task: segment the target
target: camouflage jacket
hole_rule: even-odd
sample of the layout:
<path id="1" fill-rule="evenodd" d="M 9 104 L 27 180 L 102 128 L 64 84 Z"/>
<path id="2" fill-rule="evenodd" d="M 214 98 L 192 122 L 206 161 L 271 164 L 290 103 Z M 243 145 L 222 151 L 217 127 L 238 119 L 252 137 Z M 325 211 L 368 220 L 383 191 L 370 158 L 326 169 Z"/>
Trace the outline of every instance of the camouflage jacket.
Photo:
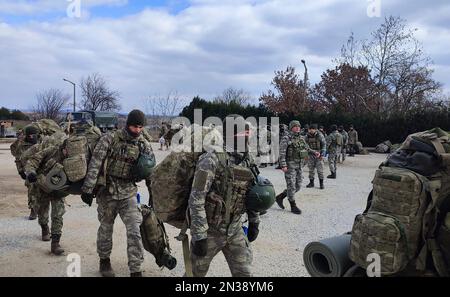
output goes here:
<path id="1" fill-rule="evenodd" d="M 32 172 L 46 175 L 53 167 L 57 163 L 62 164 L 65 157 L 63 150 L 64 139 L 67 139 L 67 135 L 61 132 L 57 132 L 57 134 L 44 139 L 41 143 L 34 146 L 29 150 L 30 152 L 29 156 L 24 156 L 26 160 L 25 167 L 25 171 L 28 175 L 31 171 Z"/>
<path id="2" fill-rule="evenodd" d="M 34 145 L 30 143 L 25 141 L 24 140 L 19 138 L 10 146 L 12 155 L 15 157 L 15 161 L 16 167 L 18 172 L 25 172 L 24 165 L 21 160 L 21 157 L 25 151 L 26 151 Z"/>
<path id="3" fill-rule="evenodd" d="M 149 154 L 154 155 L 150 144 L 142 134 L 136 138 L 133 137 L 124 129 L 110 132 L 102 136 L 95 147 L 88 167 L 88 171 L 81 190 L 86 193 L 93 193 L 100 176 L 104 177 L 103 182 L 98 184 L 102 187 L 101 191 L 106 190 L 106 194 L 114 199 L 119 200 L 135 197 L 137 193 L 137 186 L 131 176 L 128 178 L 118 178 L 111 175 L 109 171 L 104 168 L 108 166 L 112 153 L 120 153 L 118 152 L 112 152 L 113 147 L 118 144 L 131 144 L 138 147 L 138 143 L 143 144 L 143 149 Z M 150 184 L 150 176 L 146 181 L 147 186 Z"/>
<path id="4" fill-rule="evenodd" d="M 353 144 L 353 145 L 357 143 L 358 141 L 358 132 L 355 130 L 349 130 L 348 133 L 348 144 Z"/>
<path id="5" fill-rule="evenodd" d="M 310 133 L 307 134 L 305 139 L 311 148 L 313 148 L 313 146 L 309 144 L 314 143 L 318 143 L 315 145 L 319 147 L 319 149 L 317 151 L 322 155 L 320 156 L 325 156 L 326 152 L 327 144 L 327 142 L 323 134 L 319 131 L 317 131 L 314 135 L 308 134 Z"/>
<path id="6" fill-rule="evenodd" d="M 243 213 L 247 213 L 249 222 L 259 223 L 259 213 L 245 209 L 245 195 L 239 196 L 243 200 L 237 201 L 231 208 L 238 204 L 242 211 L 237 211 L 233 212 L 228 222 L 222 220 L 215 226 L 210 226 L 211 218 L 209 217 L 210 213 L 207 209 L 212 204 L 208 198 L 214 187 L 213 184 L 217 182 L 215 179 L 220 162 L 217 153 L 213 152 L 208 152 L 201 155 L 197 163 L 194 175 L 193 184 L 189 199 L 190 225 L 192 240 L 197 241 L 207 238 L 208 230 L 213 230 L 229 236 L 236 234 L 242 227 L 242 217 Z M 228 161 L 232 164 L 248 168 L 252 165 L 250 159 L 240 154 L 234 154 L 228 153 Z M 223 204 L 226 204 L 224 197 L 219 197 Z M 221 215 L 226 210 L 222 209 L 218 215 Z"/>
<path id="7" fill-rule="evenodd" d="M 347 145 L 348 143 L 349 136 L 347 132 L 344 130 L 341 132 L 340 133 L 342 134 L 343 138 L 344 145 Z"/>
<path id="8" fill-rule="evenodd" d="M 287 163 L 295 160 L 289 160 L 288 155 L 287 157 L 288 150 L 291 145 L 293 145 L 293 141 L 297 138 L 301 138 L 299 140 L 301 143 L 305 148 L 306 152 L 310 153 L 314 153 L 314 151 L 310 148 L 306 142 L 304 137 L 300 135 L 294 135 L 293 133 L 289 133 L 283 137 L 280 143 L 279 161 L 281 167 L 287 167 Z"/>
<path id="9" fill-rule="evenodd" d="M 327 144 L 328 142 L 328 147 L 327 149 L 329 153 L 335 153 L 339 151 L 340 151 L 341 147 L 338 143 L 337 140 L 339 136 L 343 141 L 343 136 L 336 130 L 329 134 L 328 137 Z"/>

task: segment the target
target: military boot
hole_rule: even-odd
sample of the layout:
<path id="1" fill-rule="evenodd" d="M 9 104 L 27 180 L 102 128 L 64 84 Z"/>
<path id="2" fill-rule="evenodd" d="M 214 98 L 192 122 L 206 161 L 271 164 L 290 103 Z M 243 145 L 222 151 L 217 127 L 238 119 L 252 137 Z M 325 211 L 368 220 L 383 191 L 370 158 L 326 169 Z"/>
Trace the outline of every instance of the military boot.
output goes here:
<path id="1" fill-rule="evenodd" d="M 305 187 L 309 188 L 313 188 L 314 186 L 314 179 L 310 179 L 310 183 Z"/>
<path id="2" fill-rule="evenodd" d="M 42 241 L 50 241 L 50 231 L 48 226 L 47 224 L 45 225 L 41 225 L 42 235 Z"/>
<path id="3" fill-rule="evenodd" d="M 295 201 L 289 201 L 291 208 L 291 212 L 295 214 L 301 214 L 301 210 L 297 207 Z"/>
<path id="4" fill-rule="evenodd" d="M 34 209 L 35 208 L 31 208 L 29 218 L 29 220 L 35 220 L 37 217 L 37 215 Z"/>
<path id="5" fill-rule="evenodd" d="M 284 191 L 276 196 L 276 201 L 277 203 L 281 209 L 285 209 L 284 204 L 283 206 L 283 201 L 287 196 L 287 190 Z"/>
<path id="6" fill-rule="evenodd" d="M 61 255 L 64 253 L 64 249 L 59 245 L 61 234 L 52 234 L 51 237 L 52 238 L 51 245 L 51 253 L 55 254 L 56 255 Z"/>
<path id="7" fill-rule="evenodd" d="M 142 272 L 134 272 L 136 273 L 132 273 L 131 272 L 130 277 L 142 277 Z"/>
<path id="8" fill-rule="evenodd" d="M 324 189 L 324 180 L 322 179 L 318 180 L 320 181 L 320 189 Z"/>
<path id="9" fill-rule="evenodd" d="M 113 270 L 110 262 L 110 258 L 106 258 L 104 259 L 100 259 L 100 261 L 99 270 L 103 277 L 115 277 L 115 274 Z"/>
<path id="10" fill-rule="evenodd" d="M 332 179 L 336 179 L 336 173 L 334 172 L 332 173 L 331 174 L 327 176 L 327 178 Z"/>

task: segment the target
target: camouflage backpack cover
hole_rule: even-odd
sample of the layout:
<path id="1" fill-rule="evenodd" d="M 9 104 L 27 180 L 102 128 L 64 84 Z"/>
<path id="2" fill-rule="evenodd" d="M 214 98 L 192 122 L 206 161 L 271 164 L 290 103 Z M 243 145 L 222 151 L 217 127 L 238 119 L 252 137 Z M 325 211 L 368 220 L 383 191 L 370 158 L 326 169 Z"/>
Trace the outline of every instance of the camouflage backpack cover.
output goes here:
<path id="1" fill-rule="evenodd" d="M 96 127 L 86 123 L 72 126 L 73 130 L 70 135 L 65 137 L 64 142 L 60 144 L 62 147 L 65 156 L 62 164 L 58 163 L 46 174 L 43 186 L 49 191 L 60 191 L 72 194 L 81 194 L 81 185 L 86 175 L 90 158 L 97 142 L 101 135 L 101 131 Z"/>
<path id="2" fill-rule="evenodd" d="M 349 256 L 358 265 L 364 268 L 369 267 L 368 255 L 374 253 L 380 255 L 382 275 L 401 275 L 405 273 L 423 274 L 427 270 L 431 270 L 442 276 L 450 276 L 450 228 L 449 224 L 450 218 L 450 147 L 449 134 L 438 128 L 410 135 L 396 152 L 380 165 L 373 180 L 373 190 L 369 196 L 368 205 L 364 213 L 356 216 L 352 231 Z"/>
<path id="3" fill-rule="evenodd" d="M 153 206 L 157 216 L 163 221 L 177 228 L 182 229 L 185 223 L 187 206 L 190 193 L 196 165 L 199 158 L 202 152 L 194 152 L 193 147 L 195 143 L 199 144 L 199 139 L 194 138 L 194 134 L 191 130 L 191 145 L 184 143 L 178 148 L 174 147 L 174 151 L 169 154 L 163 161 L 154 168 L 151 180 L 151 189 L 153 202 Z M 219 136 L 218 131 L 212 128 L 201 127 L 202 131 L 201 136 L 203 141 L 209 140 L 211 144 Z"/>

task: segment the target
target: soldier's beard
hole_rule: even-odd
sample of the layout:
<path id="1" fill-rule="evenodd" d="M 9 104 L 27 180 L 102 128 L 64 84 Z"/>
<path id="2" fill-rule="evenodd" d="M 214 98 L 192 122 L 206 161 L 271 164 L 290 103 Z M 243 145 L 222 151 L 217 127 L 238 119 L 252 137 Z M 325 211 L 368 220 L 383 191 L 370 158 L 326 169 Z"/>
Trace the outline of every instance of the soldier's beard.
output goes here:
<path id="1" fill-rule="evenodd" d="M 129 135 L 135 138 L 136 138 L 141 134 L 139 133 L 135 133 L 131 131 L 128 127 L 126 127 L 126 131 L 127 131 Z"/>

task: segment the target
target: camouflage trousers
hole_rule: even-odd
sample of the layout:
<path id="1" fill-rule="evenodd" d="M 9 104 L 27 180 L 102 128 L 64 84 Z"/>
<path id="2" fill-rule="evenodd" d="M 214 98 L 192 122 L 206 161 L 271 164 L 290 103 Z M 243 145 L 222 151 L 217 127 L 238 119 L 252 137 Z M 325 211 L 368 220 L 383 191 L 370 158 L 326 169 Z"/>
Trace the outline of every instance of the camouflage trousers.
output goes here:
<path id="1" fill-rule="evenodd" d="M 302 171 L 302 163 L 300 162 L 288 162 L 287 165 L 288 170 L 285 174 L 285 178 L 287 186 L 287 196 L 290 202 L 291 201 L 295 201 L 294 198 L 295 193 L 299 191 L 301 188 L 303 178 Z"/>
<path id="2" fill-rule="evenodd" d="M 144 260 L 142 241 L 140 231 L 140 226 L 142 222 L 142 215 L 138 208 L 137 202 L 135 196 L 125 199 L 117 200 L 108 195 L 101 195 L 96 198 L 98 206 L 97 211 L 100 224 L 97 235 L 97 253 L 101 259 L 109 258 L 112 250 L 113 243 L 112 239 L 113 235 L 113 228 L 115 220 L 118 214 L 126 227 L 127 241 L 127 252 L 129 269 L 131 273 L 141 272 L 141 266 Z"/>
<path id="3" fill-rule="evenodd" d="M 314 179 L 315 175 L 315 169 L 317 169 L 317 171 L 319 179 L 324 179 L 324 175 L 323 160 L 318 158 L 310 157 L 308 160 L 309 175 L 309 179 Z"/>
<path id="4" fill-rule="evenodd" d="M 233 277 L 252 277 L 251 266 L 253 258 L 253 254 L 247 238 L 241 226 L 240 226 L 233 235 L 227 237 L 227 235 L 212 229 L 208 230 L 207 245 L 207 253 L 205 257 L 199 257 L 192 253 L 193 244 L 191 240 L 191 256 L 193 275 L 195 277 L 202 277 L 206 276 L 213 258 L 220 252 L 223 253 L 227 262 Z"/>
<path id="5" fill-rule="evenodd" d="M 36 196 L 34 188 L 33 190 L 33 185 L 27 182 L 25 182 L 25 187 L 26 185 L 28 192 L 27 190 L 28 202 L 28 208 L 31 209 L 35 208 L 36 206 Z"/>
<path id="6" fill-rule="evenodd" d="M 339 162 L 343 162 L 342 163 L 345 161 L 346 157 L 346 150 L 345 146 L 341 149 L 341 153 L 339 158 Z"/>
<path id="7" fill-rule="evenodd" d="M 341 153 L 340 149 L 334 152 L 330 152 L 328 158 L 329 166 L 329 170 L 330 168 L 331 173 L 336 173 L 337 169 L 337 163 L 338 157 Z"/>
<path id="8" fill-rule="evenodd" d="M 65 213 L 65 198 L 55 198 L 48 194 L 40 190 L 36 196 L 35 210 L 38 216 L 38 223 L 41 225 L 47 225 L 51 216 L 51 234 L 56 234 L 61 235 L 63 226 L 63 216 Z M 50 213 L 50 206 L 51 208 L 51 214 Z M 35 194 L 37 193 L 33 191 Z"/>

